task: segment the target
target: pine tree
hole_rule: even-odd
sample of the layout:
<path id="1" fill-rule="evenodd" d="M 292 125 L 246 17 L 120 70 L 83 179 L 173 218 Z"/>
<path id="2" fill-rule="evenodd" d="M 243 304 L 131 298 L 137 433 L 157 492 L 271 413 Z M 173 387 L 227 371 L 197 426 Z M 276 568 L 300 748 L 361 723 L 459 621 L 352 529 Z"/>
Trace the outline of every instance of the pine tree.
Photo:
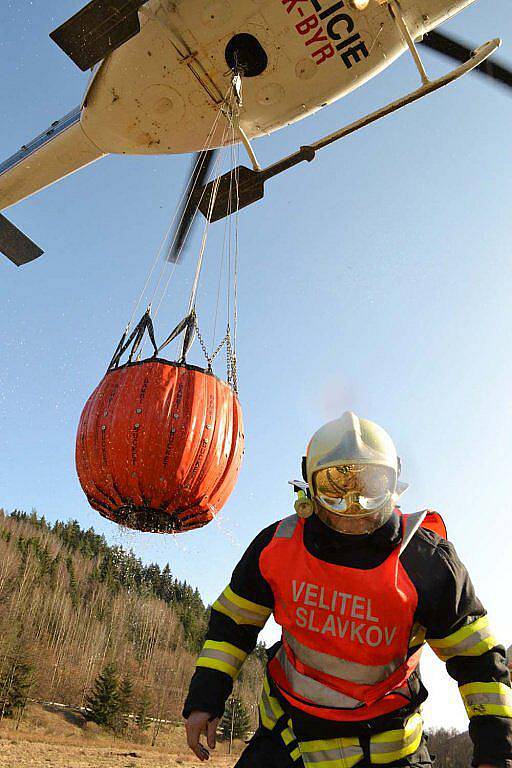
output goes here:
<path id="1" fill-rule="evenodd" d="M 224 714 L 219 726 L 219 736 L 222 740 L 243 739 L 246 737 L 250 727 L 250 719 L 242 701 L 238 698 L 230 697 L 227 702 Z"/>
<path id="2" fill-rule="evenodd" d="M 0 720 L 4 717 L 12 718 L 21 710 L 25 707 L 30 690 L 34 684 L 35 680 L 35 669 L 28 659 L 28 658 L 23 648 L 19 653 L 6 664 L 5 672 L 0 679 Z"/>
<path id="3" fill-rule="evenodd" d="M 108 664 L 100 673 L 96 679 L 92 693 L 86 698 L 86 706 L 89 710 L 88 714 L 88 718 L 99 725 L 114 731 L 117 725 L 120 711 L 120 689 L 116 666 L 113 664 Z"/>
<path id="4" fill-rule="evenodd" d="M 116 726 L 116 730 L 121 733 L 125 733 L 127 731 L 129 723 L 129 716 L 132 705 L 133 695 L 133 685 L 129 677 L 125 675 L 122 680 L 119 689 L 119 714 Z"/>
<path id="5" fill-rule="evenodd" d="M 78 608 L 79 604 L 79 588 L 75 573 L 73 561 L 72 557 L 68 556 L 66 559 L 66 567 L 68 571 L 69 577 L 69 591 L 73 608 Z"/>
<path id="6" fill-rule="evenodd" d="M 135 721 L 137 727 L 140 732 L 144 732 L 148 730 L 150 724 L 149 717 L 149 713 L 151 706 L 151 700 L 149 695 L 149 691 L 145 688 L 139 700 L 136 712 Z"/>

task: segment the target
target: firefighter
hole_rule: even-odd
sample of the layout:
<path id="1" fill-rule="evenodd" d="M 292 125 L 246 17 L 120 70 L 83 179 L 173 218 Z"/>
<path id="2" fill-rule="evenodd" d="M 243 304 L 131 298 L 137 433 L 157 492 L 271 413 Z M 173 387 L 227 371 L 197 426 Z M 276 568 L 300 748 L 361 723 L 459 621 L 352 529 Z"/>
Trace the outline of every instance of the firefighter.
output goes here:
<path id="1" fill-rule="evenodd" d="M 469 718 L 469 732 L 474 745 L 473 766 L 512 767 L 512 698 L 504 648 L 493 637 L 485 611 L 438 515 L 431 513 L 402 514 L 396 503 L 405 486 L 399 482 L 400 464 L 392 438 L 376 424 L 349 412 L 319 429 L 310 442 L 302 465 L 305 483 L 294 514 L 266 528 L 255 538 L 234 570 L 230 583 L 213 606 L 206 641 L 199 657 L 184 709 L 188 744 L 200 760 L 207 760 L 215 744 L 215 730 L 237 675 L 271 613 L 282 629 L 282 639 L 270 651 L 260 703 L 260 726 L 238 762 L 236 768 L 351 768 L 355 766 L 417 766 L 431 763 L 423 732 L 421 705 L 428 695 L 420 676 L 419 659 L 426 642 L 446 664 L 449 675 L 456 680 Z M 200 741 L 205 733 L 208 747 Z"/>

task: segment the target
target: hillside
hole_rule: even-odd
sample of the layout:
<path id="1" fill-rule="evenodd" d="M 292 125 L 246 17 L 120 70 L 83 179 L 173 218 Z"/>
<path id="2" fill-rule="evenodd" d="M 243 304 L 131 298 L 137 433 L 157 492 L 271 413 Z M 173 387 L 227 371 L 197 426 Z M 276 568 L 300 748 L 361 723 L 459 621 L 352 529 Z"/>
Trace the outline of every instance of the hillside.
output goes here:
<path id="1" fill-rule="evenodd" d="M 9 514 L 0 509 L 0 700 L 16 675 L 25 669 L 27 684 L 26 696 L 30 701 L 55 702 L 82 708 L 97 676 L 107 663 L 115 663 L 120 677 L 130 681 L 133 691 L 131 702 L 133 713 L 146 701 L 147 716 L 160 720 L 179 721 L 182 705 L 207 623 L 208 611 L 196 589 L 174 577 L 169 566 L 147 565 L 124 548 L 110 545 L 92 529 L 83 531 L 77 521 L 50 525 L 33 511 L 30 515 L 19 511 Z M 242 699 L 255 722 L 262 668 L 260 652 L 249 659 L 237 684 L 237 696 Z"/>
<path id="2" fill-rule="evenodd" d="M 31 704 L 27 709 L 19 729 L 12 720 L 4 720 L 0 725 L 0 768 L 69 768 L 151 768 L 199 768 L 199 760 L 187 749 L 183 726 L 162 726 L 156 747 L 126 739 L 115 738 L 74 711 L 54 707 Z M 228 756 L 228 744 L 219 744 L 208 765 L 212 768 L 229 768 L 235 761 L 244 744 L 235 742 L 232 757 Z"/>

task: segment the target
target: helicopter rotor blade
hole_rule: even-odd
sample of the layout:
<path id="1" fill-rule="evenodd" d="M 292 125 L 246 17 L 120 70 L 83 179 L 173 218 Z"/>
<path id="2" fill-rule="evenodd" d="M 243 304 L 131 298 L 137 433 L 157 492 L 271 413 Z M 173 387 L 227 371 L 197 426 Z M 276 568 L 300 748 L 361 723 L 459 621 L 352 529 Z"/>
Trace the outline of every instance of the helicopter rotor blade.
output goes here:
<path id="1" fill-rule="evenodd" d="M 423 38 L 422 43 L 433 50 L 457 61 L 464 62 L 468 60 L 472 54 L 472 49 L 461 41 L 436 31 L 432 31 Z M 512 87 L 512 68 L 508 68 L 502 64 L 499 60 L 492 58 L 485 61 L 474 70 L 493 79 L 505 86 Z"/>
<path id="2" fill-rule="evenodd" d="M 148 0 L 97 0 L 91 0 L 88 4 L 50 34 L 51 39 L 65 52 L 83 72 L 89 69 L 140 32 L 140 25 L 138 11 Z"/>
<path id="3" fill-rule="evenodd" d="M 166 256 L 166 260 L 175 263 L 179 261 L 185 245 L 190 235 L 193 228 L 193 221 L 197 206 L 197 191 L 201 189 L 205 184 L 209 176 L 211 168 L 216 156 L 218 150 L 205 150 L 196 154 L 193 160 L 184 198 L 184 201 L 179 212 L 177 220 L 179 223 L 176 231 L 172 238 L 172 245 Z"/>
<path id="4" fill-rule="evenodd" d="M 17 266 L 21 266 L 30 262 L 38 258 L 43 254 L 43 250 L 22 232 L 10 221 L 0 213 L 0 253 L 3 253 L 12 262 Z"/>

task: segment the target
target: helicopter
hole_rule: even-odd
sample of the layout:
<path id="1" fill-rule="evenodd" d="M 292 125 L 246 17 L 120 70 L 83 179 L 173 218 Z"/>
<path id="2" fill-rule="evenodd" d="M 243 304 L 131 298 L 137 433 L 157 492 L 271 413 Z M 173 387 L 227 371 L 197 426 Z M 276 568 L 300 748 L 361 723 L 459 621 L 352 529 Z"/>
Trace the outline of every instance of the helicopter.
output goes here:
<path id="1" fill-rule="evenodd" d="M 92 70 L 80 104 L 0 165 L 0 212 L 108 154 L 152 155 L 159 154 L 197 153 L 169 259 L 178 260 L 197 208 L 213 222 L 262 198 L 266 181 L 303 161 L 310 162 L 321 149 L 435 91 L 473 70 L 512 87 L 512 71 L 498 60 L 490 59 L 502 42 L 496 38 L 473 51 L 463 43 L 438 32 L 437 27 L 470 5 L 475 0 L 93 0 L 49 35 L 82 71 Z M 382 72 L 407 50 L 412 56 L 421 81 L 418 89 L 264 169 L 259 165 L 252 141 L 300 120 L 347 95 Z M 237 90 L 239 111 L 236 140 L 245 146 L 252 166 L 237 168 L 236 202 L 233 198 L 232 172 L 207 182 L 216 149 L 234 141 L 225 131 L 227 85 Z M 0 251 L 19 267 L 41 256 L 44 251 L 0 213 Z M 421 43 L 460 63 L 454 70 L 435 80 L 429 79 L 416 44 Z"/>

